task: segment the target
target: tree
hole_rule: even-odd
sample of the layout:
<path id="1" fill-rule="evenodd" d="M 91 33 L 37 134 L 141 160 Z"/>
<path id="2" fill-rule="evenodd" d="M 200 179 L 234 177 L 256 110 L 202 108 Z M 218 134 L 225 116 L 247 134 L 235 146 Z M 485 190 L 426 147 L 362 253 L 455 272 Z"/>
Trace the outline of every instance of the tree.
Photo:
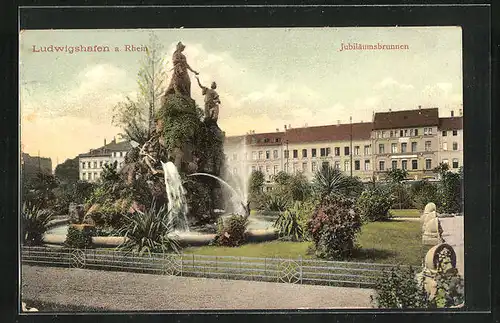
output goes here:
<path id="1" fill-rule="evenodd" d="M 440 179 L 442 179 L 445 173 L 446 174 L 449 170 L 449 165 L 446 163 L 441 162 L 438 166 L 433 169 L 434 173 L 438 174 Z"/>
<path id="2" fill-rule="evenodd" d="M 163 47 L 154 33 L 151 33 L 147 50 L 138 73 L 138 90 L 137 100 L 133 100 L 127 97 L 125 102 L 119 103 L 115 108 L 115 114 L 113 118 L 113 123 L 118 126 L 122 127 L 125 133 L 121 136 L 129 140 L 132 140 L 142 145 L 149 137 L 155 126 L 155 114 L 160 106 L 164 88 L 164 82 L 166 78 L 166 73 L 165 64 L 162 53 Z"/>
<path id="3" fill-rule="evenodd" d="M 334 168 L 331 166 L 325 166 L 315 172 L 313 180 L 312 187 L 315 196 L 321 200 L 329 196 L 343 196 L 347 197 L 350 193 L 351 184 L 352 184 L 348 177 L 338 169 Z"/>
<path id="4" fill-rule="evenodd" d="M 399 184 L 406 179 L 408 175 L 408 171 L 404 169 L 399 169 L 395 168 L 395 169 L 388 170 L 386 174 L 388 179 L 393 182 Z"/>
<path id="5" fill-rule="evenodd" d="M 250 177 L 249 184 L 249 189 L 251 194 L 256 195 L 260 194 L 263 190 L 265 179 L 263 172 L 262 172 L 258 170 L 252 172 Z"/>
<path id="6" fill-rule="evenodd" d="M 79 166 L 78 157 L 71 159 L 66 159 L 66 161 L 61 164 L 57 165 L 55 169 L 55 175 L 57 179 L 61 182 L 66 183 L 76 183 L 79 179 Z"/>

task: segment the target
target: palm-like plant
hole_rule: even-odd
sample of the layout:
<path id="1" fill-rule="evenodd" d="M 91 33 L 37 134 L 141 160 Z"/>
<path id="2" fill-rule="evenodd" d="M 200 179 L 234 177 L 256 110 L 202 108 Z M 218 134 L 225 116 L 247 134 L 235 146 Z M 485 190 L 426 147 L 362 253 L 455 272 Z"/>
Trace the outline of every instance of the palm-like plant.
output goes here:
<path id="1" fill-rule="evenodd" d="M 30 245 L 38 245 L 42 244 L 43 240 L 43 235 L 47 230 L 47 226 L 51 216 L 52 216 L 52 212 L 47 209 L 42 209 L 39 205 L 28 202 L 23 203 L 22 216 L 22 232 L 23 244 Z"/>
<path id="2" fill-rule="evenodd" d="M 301 210 L 301 206 L 300 202 L 296 202 L 293 208 L 288 209 L 279 216 L 275 222 L 274 226 L 279 232 L 280 236 L 289 237 L 296 241 L 301 240 L 304 236 L 304 229 L 301 223 L 300 214 Z"/>
<path id="3" fill-rule="evenodd" d="M 173 232 L 173 226 L 172 219 L 169 219 L 169 212 L 164 205 L 157 210 L 154 201 L 151 207 L 143 213 L 138 211 L 131 215 L 124 215 L 126 224 L 118 232 L 125 237 L 125 242 L 117 248 L 138 253 L 141 255 L 145 253 L 150 255 L 153 253 L 165 253 L 171 251 L 179 253 L 179 244 L 176 238 L 168 235 Z"/>
<path id="4" fill-rule="evenodd" d="M 351 184 L 348 177 L 339 170 L 330 166 L 325 166 L 320 169 L 315 173 L 314 178 L 312 184 L 313 191 L 315 195 L 321 199 L 323 199 L 329 196 L 347 196 L 349 193 Z"/>

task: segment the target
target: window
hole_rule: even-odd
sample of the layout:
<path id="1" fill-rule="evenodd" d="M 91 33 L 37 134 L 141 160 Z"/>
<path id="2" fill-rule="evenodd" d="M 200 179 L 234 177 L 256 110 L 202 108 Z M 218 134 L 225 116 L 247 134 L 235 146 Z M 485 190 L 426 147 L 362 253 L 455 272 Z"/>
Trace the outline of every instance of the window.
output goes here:
<path id="1" fill-rule="evenodd" d="M 411 145 L 411 151 L 413 152 L 417 152 L 417 142 L 412 142 Z"/>
<path id="2" fill-rule="evenodd" d="M 329 156 L 330 156 L 331 152 L 331 148 L 329 147 L 327 147 L 326 150 L 326 155 Z"/>
<path id="3" fill-rule="evenodd" d="M 442 148 L 445 152 L 447 149 L 447 142 L 443 142 L 442 144 Z"/>
<path id="4" fill-rule="evenodd" d="M 263 142 L 265 143 L 269 143 L 270 141 L 270 139 L 268 138 L 264 138 Z"/>
<path id="5" fill-rule="evenodd" d="M 253 151 L 252 154 L 252 159 L 255 160 L 257 159 L 257 152 Z"/>
<path id="6" fill-rule="evenodd" d="M 285 150 L 284 152 L 284 156 L 287 160 L 289 157 L 289 150 Z"/>
<path id="7" fill-rule="evenodd" d="M 317 155 L 317 151 L 314 147 L 312 150 L 311 148 L 311 155 L 312 157 L 316 157 Z"/>
<path id="8" fill-rule="evenodd" d="M 268 165 L 266 165 L 266 174 L 269 174 L 270 172 L 270 166 Z"/>
<path id="9" fill-rule="evenodd" d="M 444 136 L 442 137 L 447 136 L 447 131 L 442 131 L 442 136 Z"/>
<path id="10" fill-rule="evenodd" d="M 317 170 L 317 163 L 316 162 L 312 162 L 312 172 L 316 172 Z"/>
<path id="11" fill-rule="evenodd" d="M 458 150 L 458 143 L 457 142 L 453 142 L 453 150 L 456 151 Z"/>
<path id="12" fill-rule="evenodd" d="M 418 129 L 415 129 L 415 136 L 418 136 Z"/>
<path id="13" fill-rule="evenodd" d="M 322 162 L 322 167 L 324 168 L 328 168 L 329 166 L 329 162 Z"/>
<path id="14" fill-rule="evenodd" d="M 325 157 L 326 155 L 326 149 L 324 148 L 320 148 L 320 155 L 321 157 Z"/>
<path id="15" fill-rule="evenodd" d="M 85 162 L 82 162 L 82 169 L 85 169 Z"/>
<path id="16" fill-rule="evenodd" d="M 432 167 L 432 160 L 430 159 L 426 159 L 426 170 L 430 170 Z"/>
<path id="17" fill-rule="evenodd" d="M 340 156 L 340 147 L 336 147 L 335 146 L 334 151 L 335 156 Z"/>
<path id="18" fill-rule="evenodd" d="M 407 168 L 408 161 L 406 160 L 402 160 L 402 168 L 403 170 L 407 170 L 408 166 Z"/>
<path id="19" fill-rule="evenodd" d="M 414 129 L 410 129 L 410 136 L 414 136 Z"/>
<path id="20" fill-rule="evenodd" d="M 298 150 L 294 149 L 296 150 L 293 150 L 293 158 L 298 158 Z"/>
<path id="21" fill-rule="evenodd" d="M 302 158 L 307 158 L 307 149 L 302 149 Z"/>
<path id="22" fill-rule="evenodd" d="M 385 152 L 385 145 L 383 144 L 379 144 L 379 152 L 380 154 L 384 154 Z"/>
<path id="23" fill-rule="evenodd" d="M 428 135 L 432 135 L 432 128 L 428 128 Z"/>
<path id="24" fill-rule="evenodd" d="M 254 172 L 256 171 L 256 166 L 252 166 L 251 168 L 253 173 Z"/>
<path id="25" fill-rule="evenodd" d="M 120 157 L 123 157 L 123 152 L 120 152 Z"/>
<path id="26" fill-rule="evenodd" d="M 403 130 L 400 130 L 400 137 L 403 137 Z"/>
<path id="27" fill-rule="evenodd" d="M 334 168 L 340 170 L 340 162 L 339 161 L 335 161 L 334 164 Z"/>
<path id="28" fill-rule="evenodd" d="M 276 175 L 279 171 L 279 166 L 278 165 L 274 165 L 273 173 Z"/>
<path id="29" fill-rule="evenodd" d="M 364 148 L 364 155 L 370 155 L 370 145 L 365 145 Z"/>
<path id="30" fill-rule="evenodd" d="M 457 130 L 453 130 L 452 133 L 453 136 L 457 136 L 458 132 Z"/>
<path id="31" fill-rule="evenodd" d="M 297 163 L 293 163 L 292 168 L 293 166 L 292 170 L 294 174 L 295 173 L 298 171 L 298 164 Z"/>
<path id="32" fill-rule="evenodd" d="M 379 161 L 379 169 L 380 171 L 384 171 L 385 169 L 385 161 Z"/>
<path id="33" fill-rule="evenodd" d="M 412 169 L 414 170 L 418 169 L 418 161 L 416 160 L 412 160 Z"/>
<path id="34" fill-rule="evenodd" d="M 393 153 L 397 153 L 397 145 L 396 143 L 392 143 L 391 146 L 391 152 Z"/>
<path id="35" fill-rule="evenodd" d="M 271 155 L 271 153 L 269 150 L 265 152 L 266 156 L 266 159 L 270 159 Z"/>
<path id="36" fill-rule="evenodd" d="M 406 128 L 404 131 L 404 136 L 407 137 L 408 135 L 408 131 Z"/>
<path id="37" fill-rule="evenodd" d="M 273 150 L 273 159 L 278 159 L 278 150 Z"/>
<path id="38" fill-rule="evenodd" d="M 392 169 L 397 169 L 397 160 L 393 160 L 391 165 Z"/>
<path id="39" fill-rule="evenodd" d="M 100 161 L 99 166 L 101 169 L 103 166 L 103 161 Z"/>
<path id="40" fill-rule="evenodd" d="M 452 162 L 452 166 L 455 170 L 456 169 L 459 167 L 459 163 L 457 158 L 454 158 Z"/>
<path id="41" fill-rule="evenodd" d="M 426 141 L 425 144 L 425 151 L 431 151 L 431 141 Z"/>
<path id="42" fill-rule="evenodd" d="M 353 151 L 353 155 L 357 156 L 360 155 L 360 151 L 359 153 L 360 148 L 359 146 L 355 146 Z"/>
<path id="43" fill-rule="evenodd" d="M 364 169 L 365 171 L 369 171 L 370 169 L 370 160 L 365 160 L 364 163 Z"/>
<path id="44" fill-rule="evenodd" d="M 349 155 L 349 147 L 344 147 L 344 155 L 347 156 Z"/>
<path id="45" fill-rule="evenodd" d="M 91 166 L 91 162 L 87 162 L 87 168 L 89 168 L 90 170 Z"/>
<path id="46" fill-rule="evenodd" d="M 344 171 L 350 171 L 350 165 L 349 161 L 345 160 L 347 161 L 344 161 Z"/>
<path id="47" fill-rule="evenodd" d="M 401 143 L 401 153 L 406 153 L 407 149 L 407 143 Z"/>
<path id="48" fill-rule="evenodd" d="M 258 154 L 259 158 L 257 159 L 262 160 L 264 159 L 264 152 L 263 151 L 259 151 Z"/>
<path id="49" fill-rule="evenodd" d="M 428 128 L 424 128 L 424 135 L 428 135 Z"/>
<path id="50" fill-rule="evenodd" d="M 381 133 L 381 137 L 383 138 L 387 137 L 385 135 L 385 131 L 382 131 Z"/>
<path id="51" fill-rule="evenodd" d="M 97 168 L 97 161 L 94 161 L 93 165 L 94 167 L 92 168 Z"/>
<path id="52" fill-rule="evenodd" d="M 280 138 L 275 138 L 275 142 L 278 143 L 281 141 Z"/>
<path id="53" fill-rule="evenodd" d="M 94 181 L 97 177 L 97 173 L 94 172 L 93 175 L 93 176 Z"/>
<path id="54" fill-rule="evenodd" d="M 306 172 L 307 168 L 307 162 L 303 162 L 302 165 L 302 171 L 305 172 Z"/>
<path id="55" fill-rule="evenodd" d="M 394 133 L 391 129 L 390 133 L 390 137 L 393 137 L 394 135 Z"/>
<path id="56" fill-rule="evenodd" d="M 360 162 L 359 160 L 355 160 L 354 163 L 354 170 L 360 170 Z"/>

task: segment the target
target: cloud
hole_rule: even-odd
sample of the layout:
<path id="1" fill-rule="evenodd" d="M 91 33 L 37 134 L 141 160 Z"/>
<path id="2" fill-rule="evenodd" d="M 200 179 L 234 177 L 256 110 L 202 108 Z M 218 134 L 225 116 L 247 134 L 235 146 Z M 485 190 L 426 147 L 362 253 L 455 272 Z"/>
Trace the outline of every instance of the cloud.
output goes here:
<path id="1" fill-rule="evenodd" d="M 395 80 L 391 77 L 386 77 L 380 82 L 375 84 L 374 87 L 375 90 L 389 89 L 398 90 L 409 90 L 414 89 L 414 85 L 401 83 Z"/>

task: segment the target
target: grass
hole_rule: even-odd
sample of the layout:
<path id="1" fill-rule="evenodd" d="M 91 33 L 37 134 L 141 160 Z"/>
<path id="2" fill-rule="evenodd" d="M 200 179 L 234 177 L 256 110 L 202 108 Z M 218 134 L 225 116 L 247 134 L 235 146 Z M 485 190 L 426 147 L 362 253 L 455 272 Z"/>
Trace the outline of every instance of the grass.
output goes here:
<path id="1" fill-rule="evenodd" d="M 411 265 L 421 265 L 423 257 L 428 248 L 422 247 L 421 242 L 421 227 L 419 222 L 413 221 L 386 221 L 369 223 L 364 225 L 356 242 L 362 247 L 354 252 L 353 258 L 349 261 L 370 262 Z M 315 258 L 313 253 L 308 252 L 309 247 L 313 246 L 312 242 L 270 241 L 272 242 L 252 243 L 233 248 L 231 247 L 219 247 L 213 246 L 193 247 L 184 249 L 183 252 L 189 254 L 226 256 L 265 257 L 296 258 L 301 257 L 308 259 Z"/>
<path id="2" fill-rule="evenodd" d="M 415 209 L 391 209 L 390 211 L 394 218 L 395 217 L 399 217 L 418 218 L 421 216 L 421 212 L 419 210 Z"/>

